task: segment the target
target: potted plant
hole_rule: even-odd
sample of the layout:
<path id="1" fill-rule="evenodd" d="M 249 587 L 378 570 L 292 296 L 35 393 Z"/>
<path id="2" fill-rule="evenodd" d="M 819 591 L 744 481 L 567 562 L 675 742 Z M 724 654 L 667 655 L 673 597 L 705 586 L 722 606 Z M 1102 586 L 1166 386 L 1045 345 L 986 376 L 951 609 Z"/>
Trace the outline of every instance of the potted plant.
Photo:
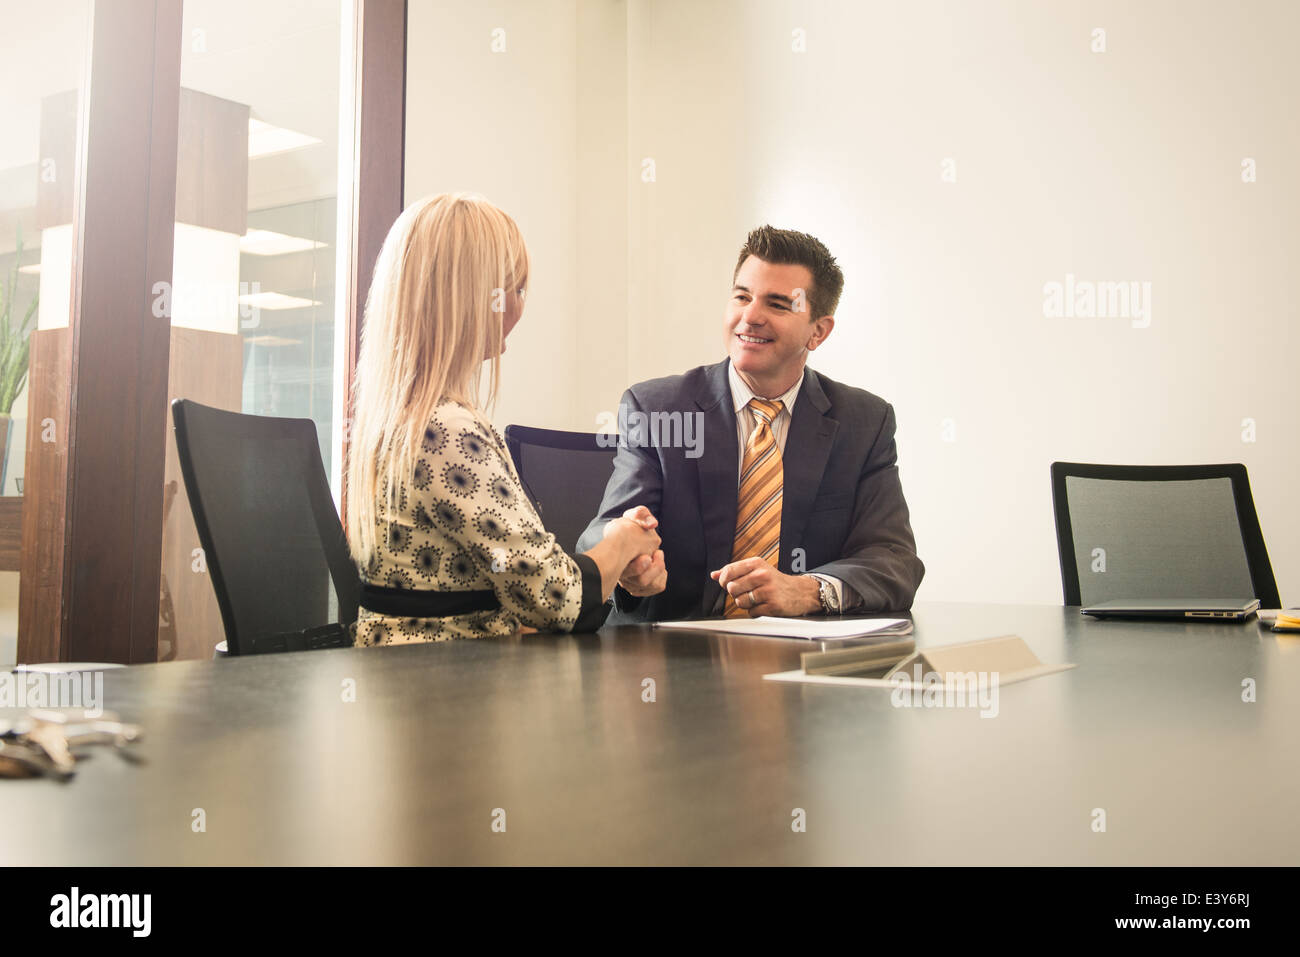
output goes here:
<path id="1" fill-rule="evenodd" d="M 13 404 L 25 385 L 28 372 L 31 324 L 38 307 L 39 295 L 34 297 L 18 322 L 14 321 L 14 302 L 17 295 L 18 270 L 22 257 L 23 247 L 21 226 L 18 231 L 15 257 L 7 286 L 0 280 L 0 495 L 7 477 L 8 440 Z"/>

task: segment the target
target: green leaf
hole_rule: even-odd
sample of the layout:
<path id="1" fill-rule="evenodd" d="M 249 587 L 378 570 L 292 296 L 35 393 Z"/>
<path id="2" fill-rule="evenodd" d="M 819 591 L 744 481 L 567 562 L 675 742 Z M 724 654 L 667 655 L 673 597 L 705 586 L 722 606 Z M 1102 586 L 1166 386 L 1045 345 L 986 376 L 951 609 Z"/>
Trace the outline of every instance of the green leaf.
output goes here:
<path id="1" fill-rule="evenodd" d="M 0 414 L 10 415 L 13 404 L 26 382 L 29 362 L 31 326 L 33 318 L 37 314 L 39 295 L 35 296 L 24 313 L 17 329 L 14 328 L 12 313 L 17 290 L 18 270 L 23 250 L 22 231 L 19 225 L 14 262 L 10 272 L 8 284 L 0 283 Z"/>

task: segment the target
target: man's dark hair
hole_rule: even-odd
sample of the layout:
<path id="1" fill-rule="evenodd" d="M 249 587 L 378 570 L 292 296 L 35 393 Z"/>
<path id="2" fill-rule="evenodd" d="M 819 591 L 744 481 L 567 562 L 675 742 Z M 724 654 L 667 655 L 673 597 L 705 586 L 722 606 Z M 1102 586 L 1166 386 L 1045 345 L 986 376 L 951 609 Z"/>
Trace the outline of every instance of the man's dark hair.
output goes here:
<path id="1" fill-rule="evenodd" d="M 835 259 L 825 245 L 810 234 L 764 225 L 751 231 L 741 249 L 733 276 L 733 282 L 745 260 L 750 256 L 777 265 L 801 265 L 808 268 L 812 276 L 812 288 L 806 291 L 811 319 L 834 314 L 843 289 L 843 274 Z"/>

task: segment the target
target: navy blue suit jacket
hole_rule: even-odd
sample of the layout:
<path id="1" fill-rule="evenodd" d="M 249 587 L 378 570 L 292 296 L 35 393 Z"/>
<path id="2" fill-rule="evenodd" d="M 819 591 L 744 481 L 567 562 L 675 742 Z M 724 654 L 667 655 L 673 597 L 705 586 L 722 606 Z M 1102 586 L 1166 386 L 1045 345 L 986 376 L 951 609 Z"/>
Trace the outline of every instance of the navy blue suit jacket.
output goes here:
<path id="1" fill-rule="evenodd" d="M 863 612 L 909 609 L 925 569 L 918 558 L 896 464 L 895 419 L 892 406 L 874 394 L 836 382 L 808 367 L 789 424 L 783 458 L 784 477 L 779 570 L 788 574 L 820 572 L 843 580 L 847 610 Z M 708 574 L 731 561 L 737 508 L 739 452 L 736 420 L 725 361 L 677 375 L 646 381 L 627 389 L 622 400 L 628 418 L 656 413 L 696 415 L 704 428 L 698 458 L 683 443 L 655 444 L 622 434 L 600 511 L 578 541 L 579 553 L 600 542 L 605 524 L 631 507 L 646 505 L 658 519 L 668 577 L 665 592 L 640 600 L 617 588 L 612 622 L 666 620 L 721 615 L 725 593 Z"/>

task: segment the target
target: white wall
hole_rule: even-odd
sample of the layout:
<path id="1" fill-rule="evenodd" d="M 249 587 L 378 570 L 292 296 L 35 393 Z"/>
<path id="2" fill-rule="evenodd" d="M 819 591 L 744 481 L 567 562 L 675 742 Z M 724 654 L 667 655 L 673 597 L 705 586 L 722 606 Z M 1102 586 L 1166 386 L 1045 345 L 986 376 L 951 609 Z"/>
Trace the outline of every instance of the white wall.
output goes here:
<path id="1" fill-rule="evenodd" d="M 498 421 L 592 430 L 597 411 L 614 408 L 623 384 L 722 358 L 721 317 L 737 250 L 748 228 L 766 221 L 818 234 L 839 257 L 847 278 L 835 332 L 812 365 L 893 401 L 899 418 L 900 467 L 927 576 L 920 600 L 1061 601 L 1047 467 L 1055 459 L 1135 463 L 1245 462 L 1284 601 L 1300 602 L 1300 552 L 1293 478 L 1300 463 L 1298 405 L 1284 368 L 1298 353 L 1290 278 L 1300 253 L 1300 186 L 1295 179 L 1300 143 L 1292 100 L 1300 69 L 1290 47 L 1300 25 L 1300 7 L 1290 3 L 807 3 L 748 0 L 549 0 L 545 2 L 411 4 L 407 198 L 445 189 L 479 189 L 518 218 L 535 260 L 528 314 L 510 342 Z M 1044 316 L 1044 283 L 1078 280 L 1151 282 L 1151 323 L 1140 329 L 1128 318 L 1067 319 Z M 489 52 L 491 29 L 507 28 L 508 52 Z M 1259 181 L 1242 183 L 1242 158 L 1255 158 Z M 1095 27 L 1106 30 L 1106 52 L 1090 51 Z M 655 182 L 641 181 L 644 157 L 655 160 Z M 943 160 L 954 160 L 957 182 L 942 181 Z M 805 30 L 806 53 L 791 50 L 795 29 Z M 1243 442 L 1243 419 L 1253 419 L 1257 441 Z M 611 86 L 594 90 L 589 75 L 601 70 Z M 611 207 L 626 209 L 625 234 Z"/>
<path id="2" fill-rule="evenodd" d="M 517 219 L 533 260 L 524 320 L 510 338 L 501 368 L 506 387 L 497 409 L 498 419 L 560 428 L 573 420 L 576 398 L 574 390 L 553 385 L 574 381 L 579 367 L 574 306 L 577 271 L 577 21 L 575 0 L 504 4 L 510 15 L 502 19 L 497 5 L 439 1 L 409 5 L 408 30 L 406 201 L 437 193 L 464 190 L 481 193 Z M 492 53 L 492 30 L 504 28 L 505 53 Z"/>

